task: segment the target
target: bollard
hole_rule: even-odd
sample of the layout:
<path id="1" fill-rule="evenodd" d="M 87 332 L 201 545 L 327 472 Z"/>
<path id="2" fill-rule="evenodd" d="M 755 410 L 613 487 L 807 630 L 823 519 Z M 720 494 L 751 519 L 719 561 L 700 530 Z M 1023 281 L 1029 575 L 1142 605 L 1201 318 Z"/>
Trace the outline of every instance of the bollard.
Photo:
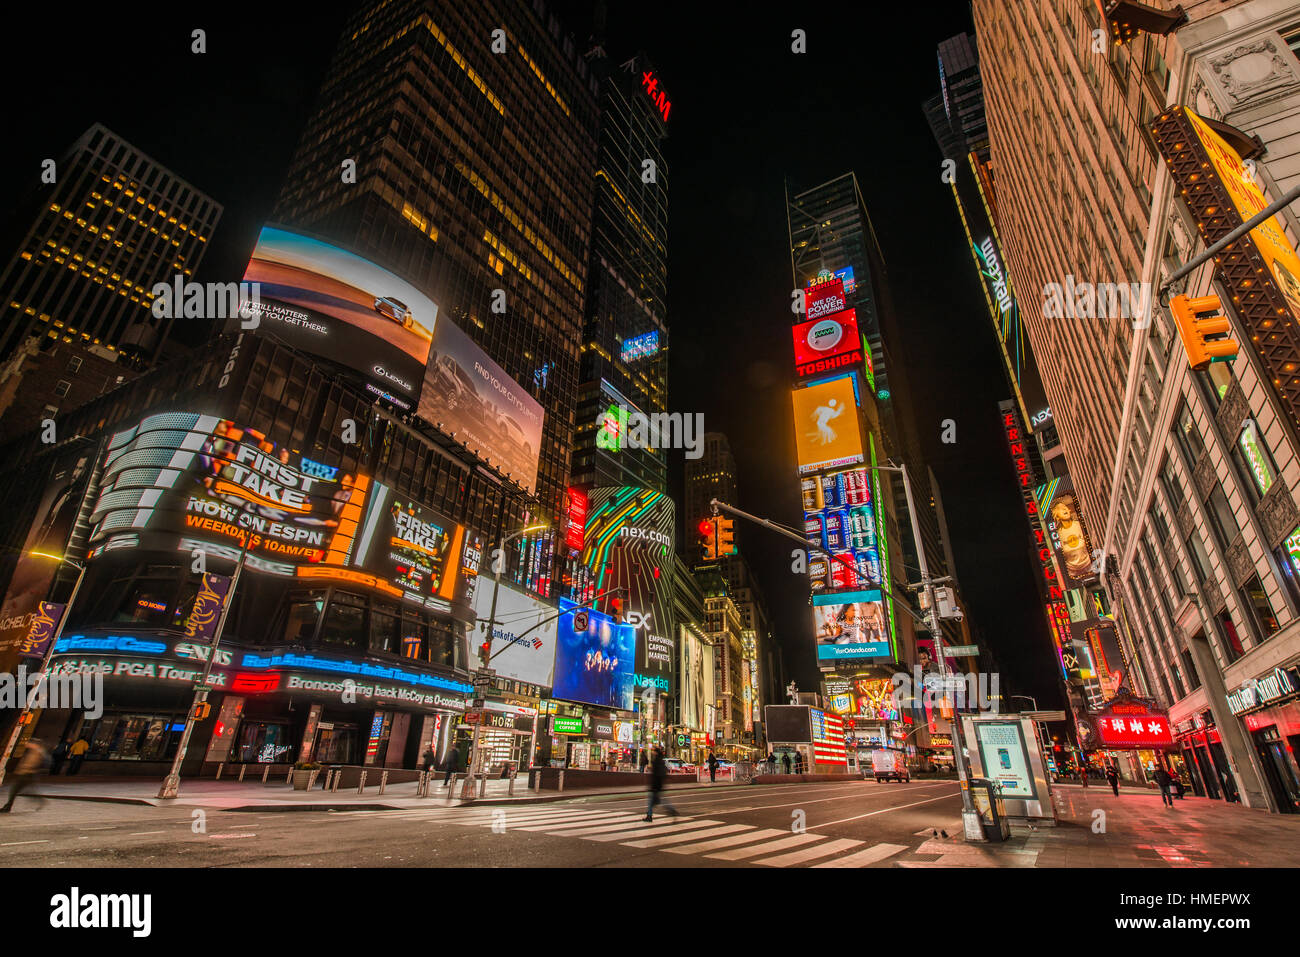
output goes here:
<path id="1" fill-rule="evenodd" d="M 334 771 L 334 779 L 331 791 L 336 793 L 341 782 L 342 768 L 339 768 Z"/>
<path id="2" fill-rule="evenodd" d="M 360 774 L 357 794 L 362 794 L 365 786 L 368 774 L 368 770 L 362 770 Z"/>
<path id="3" fill-rule="evenodd" d="M 514 796 L 515 781 L 517 777 L 517 769 L 513 769 L 510 777 L 508 789 L 508 796 Z"/>
<path id="4" fill-rule="evenodd" d="M 240 765 L 240 772 L 238 778 L 239 783 L 244 781 L 245 773 L 247 768 L 247 764 L 245 763 Z"/>
<path id="5" fill-rule="evenodd" d="M 293 775 L 294 771 L 294 766 L 290 763 L 286 778 L 285 784 L 292 784 Z"/>
<path id="6" fill-rule="evenodd" d="M 479 785 L 478 796 L 481 800 L 485 795 L 485 792 L 487 777 L 486 773 L 479 777 Z"/>
<path id="7" fill-rule="evenodd" d="M 264 768 L 262 782 L 264 785 L 267 783 L 269 772 L 272 765 L 268 764 Z"/>
<path id="8" fill-rule="evenodd" d="M 558 790 L 562 792 L 564 789 L 564 782 L 565 772 L 562 768 L 559 773 Z"/>
<path id="9" fill-rule="evenodd" d="M 540 793 L 542 782 L 542 771 L 539 767 L 536 771 L 536 776 L 534 784 L 534 789 Z"/>
<path id="10" fill-rule="evenodd" d="M 389 773 L 390 772 L 386 770 L 382 772 L 379 790 L 379 794 L 383 796 L 385 789 Z"/>
<path id="11" fill-rule="evenodd" d="M 447 798 L 449 803 L 453 799 L 456 782 L 458 775 L 457 773 L 452 773 L 448 784 L 447 793 Z"/>
<path id="12" fill-rule="evenodd" d="M 308 781 L 307 790 L 310 791 L 314 785 L 314 783 L 320 772 L 321 769 L 311 770 Z"/>
<path id="13" fill-rule="evenodd" d="M 225 766 L 225 762 L 219 762 L 216 775 L 215 780 L 220 780 Z"/>

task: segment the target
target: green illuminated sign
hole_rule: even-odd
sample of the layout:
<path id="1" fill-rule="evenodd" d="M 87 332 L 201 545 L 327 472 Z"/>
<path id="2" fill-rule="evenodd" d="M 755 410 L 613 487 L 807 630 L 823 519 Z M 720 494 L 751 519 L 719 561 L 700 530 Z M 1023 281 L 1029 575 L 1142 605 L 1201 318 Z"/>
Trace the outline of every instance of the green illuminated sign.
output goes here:
<path id="1" fill-rule="evenodd" d="M 552 733 L 561 734 L 584 734 L 583 718 L 552 716 Z"/>

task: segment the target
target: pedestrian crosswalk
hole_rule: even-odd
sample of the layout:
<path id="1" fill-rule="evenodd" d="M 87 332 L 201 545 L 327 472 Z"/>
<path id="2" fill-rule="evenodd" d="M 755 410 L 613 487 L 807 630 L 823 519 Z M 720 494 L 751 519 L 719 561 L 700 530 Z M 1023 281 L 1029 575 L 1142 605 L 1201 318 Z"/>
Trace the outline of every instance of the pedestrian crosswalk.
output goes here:
<path id="1" fill-rule="evenodd" d="M 335 812 L 343 815 L 440 824 L 542 834 L 706 859 L 777 868 L 800 867 L 863 867 L 881 864 L 910 849 L 906 845 L 831 837 L 811 832 L 793 833 L 789 831 L 692 816 L 657 817 L 654 822 L 646 822 L 642 813 L 595 807 L 533 807 L 488 806 L 409 809 L 382 812 L 362 811 Z"/>

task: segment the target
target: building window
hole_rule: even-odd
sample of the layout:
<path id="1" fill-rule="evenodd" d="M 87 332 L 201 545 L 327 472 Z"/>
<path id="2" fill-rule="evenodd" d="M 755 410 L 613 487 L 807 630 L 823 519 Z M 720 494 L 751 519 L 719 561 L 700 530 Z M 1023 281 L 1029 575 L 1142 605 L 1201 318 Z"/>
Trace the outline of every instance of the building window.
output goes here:
<path id="1" fill-rule="evenodd" d="M 1238 533 L 1236 520 L 1222 487 L 1221 483 L 1216 481 L 1211 493 L 1205 503 L 1209 523 L 1221 548 L 1225 550 Z"/>
<path id="2" fill-rule="evenodd" d="M 324 606 L 324 591 L 317 591 L 302 595 L 295 595 L 290 599 L 283 636 L 285 643 L 307 645 L 313 639 L 317 623 Z"/>
<path id="3" fill-rule="evenodd" d="M 83 361 L 81 357 L 74 357 L 69 360 L 67 371 L 75 373 L 79 371 Z"/>
<path id="4" fill-rule="evenodd" d="M 1208 369 L 1197 374 L 1197 379 L 1201 382 L 1204 392 L 1216 408 L 1220 404 L 1234 380 L 1234 376 L 1230 362 L 1213 362 Z"/>
<path id="5" fill-rule="evenodd" d="M 1297 527 L 1273 554 L 1275 558 L 1286 586 L 1296 604 L 1300 606 L 1300 527 Z"/>
<path id="6" fill-rule="evenodd" d="M 57 397 L 64 397 L 69 391 L 71 384 L 68 380 L 59 380 L 56 384 L 54 390 L 54 395 Z"/>
<path id="7" fill-rule="evenodd" d="M 1257 502 L 1272 486 L 1276 477 L 1276 468 L 1268 448 L 1260 434 L 1255 420 L 1247 419 L 1238 435 L 1233 451 L 1235 462 L 1247 480 L 1246 484 L 1250 487 L 1253 497 Z"/>
<path id="8" fill-rule="evenodd" d="M 1184 539 L 1184 540 L 1195 576 L 1195 582 L 1203 582 L 1210 577 L 1210 565 L 1208 557 L 1198 535 L 1193 529 Z"/>
<path id="9" fill-rule="evenodd" d="M 1193 659 L 1189 650 L 1184 647 L 1180 652 L 1180 658 L 1182 662 L 1182 671 L 1187 680 L 1191 691 L 1195 691 L 1201 684 Z"/>
<path id="10" fill-rule="evenodd" d="M 320 642 L 327 644 L 338 645 L 360 649 L 365 647 L 365 612 L 366 600 L 361 597 L 335 591 L 320 630 Z"/>
<path id="11" fill-rule="evenodd" d="M 1185 401 L 1181 405 L 1175 423 L 1173 431 L 1189 468 L 1193 467 L 1204 453 L 1205 447 L 1188 406 Z"/>
<path id="12" fill-rule="evenodd" d="M 1242 642 L 1229 613 L 1226 608 L 1218 614 L 1217 620 L 1221 641 L 1227 663 L 1231 663 L 1237 660 L 1245 653 Z"/>
<path id="13" fill-rule="evenodd" d="M 1256 575 L 1238 589 L 1238 594 L 1247 610 L 1249 619 L 1254 628 L 1257 637 L 1261 642 L 1272 636 L 1279 628 L 1279 624 L 1259 577 Z"/>

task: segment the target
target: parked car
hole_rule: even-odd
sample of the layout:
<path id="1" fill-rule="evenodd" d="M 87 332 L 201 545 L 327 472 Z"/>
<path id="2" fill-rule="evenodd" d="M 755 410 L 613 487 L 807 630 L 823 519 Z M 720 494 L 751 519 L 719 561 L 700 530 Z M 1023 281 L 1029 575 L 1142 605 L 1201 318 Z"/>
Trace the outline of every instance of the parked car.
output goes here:
<path id="1" fill-rule="evenodd" d="M 665 762 L 668 768 L 669 774 L 689 774 L 693 775 L 698 773 L 697 766 L 689 763 L 677 758 L 666 758 Z"/>

